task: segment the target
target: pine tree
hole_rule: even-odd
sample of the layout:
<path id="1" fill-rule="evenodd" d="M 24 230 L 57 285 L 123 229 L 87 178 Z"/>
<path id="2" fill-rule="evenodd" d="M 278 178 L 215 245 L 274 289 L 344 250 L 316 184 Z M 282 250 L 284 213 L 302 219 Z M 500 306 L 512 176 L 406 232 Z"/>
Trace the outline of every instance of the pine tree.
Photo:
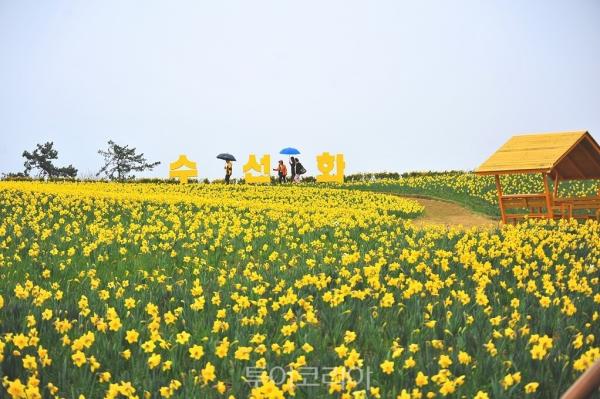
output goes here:
<path id="1" fill-rule="evenodd" d="M 130 148 L 126 145 L 122 147 L 111 140 L 108 143 L 108 150 L 99 150 L 98 153 L 104 157 L 105 164 L 99 171 L 96 176 L 103 174 L 110 180 L 123 180 L 136 178 L 130 173 L 133 171 L 139 172 L 147 170 L 151 170 L 161 162 L 155 162 L 149 163 L 144 156 L 144 153 L 136 154 L 136 148 Z"/>

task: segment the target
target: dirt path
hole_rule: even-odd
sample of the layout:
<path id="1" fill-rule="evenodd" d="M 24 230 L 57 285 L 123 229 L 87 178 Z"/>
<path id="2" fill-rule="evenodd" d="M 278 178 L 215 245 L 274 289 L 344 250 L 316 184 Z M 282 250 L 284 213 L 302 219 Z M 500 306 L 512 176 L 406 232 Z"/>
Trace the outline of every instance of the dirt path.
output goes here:
<path id="1" fill-rule="evenodd" d="M 462 206 L 452 202 L 445 201 L 428 198 L 416 197 L 405 197 L 417 201 L 425 207 L 425 211 L 423 215 L 413 220 L 414 224 L 418 226 L 440 225 L 453 226 L 461 225 L 466 228 L 476 227 L 491 228 L 498 226 L 499 222 L 482 214 L 476 213 Z"/>

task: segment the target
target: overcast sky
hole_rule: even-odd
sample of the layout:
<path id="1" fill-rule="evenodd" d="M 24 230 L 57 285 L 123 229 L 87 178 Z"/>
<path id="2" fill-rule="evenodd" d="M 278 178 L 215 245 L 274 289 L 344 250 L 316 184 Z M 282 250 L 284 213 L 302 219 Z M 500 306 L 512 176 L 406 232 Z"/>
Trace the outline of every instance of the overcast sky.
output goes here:
<path id="1" fill-rule="evenodd" d="M 323 151 L 346 154 L 347 172 L 473 169 L 510 136 L 519 133 L 586 129 L 600 139 L 600 1 L 441 1 L 261 0 L 169 1 L 48 1 L 0 0 L 0 173 L 23 170 L 22 152 L 40 142 L 54 141 L 62 164 L 72 163 L 82 174 L 91 175 L 102 166 L 98 151 L 110 139 L 133 146 L 163 164 L 147 176 L 168 176 L 168 163 L 183 153 L 198 163 L 201 178 L 221 176 L 223 164 L 214 157 L 221 152 L 231 152 L 239 159 L 233 174 L 239 176 L 249 153 L 270 153 L 275 164 L 280 149 L 291 145 L 303 151 L 301 158 L 310 175 L 315 173 L 315 155 Z"/>

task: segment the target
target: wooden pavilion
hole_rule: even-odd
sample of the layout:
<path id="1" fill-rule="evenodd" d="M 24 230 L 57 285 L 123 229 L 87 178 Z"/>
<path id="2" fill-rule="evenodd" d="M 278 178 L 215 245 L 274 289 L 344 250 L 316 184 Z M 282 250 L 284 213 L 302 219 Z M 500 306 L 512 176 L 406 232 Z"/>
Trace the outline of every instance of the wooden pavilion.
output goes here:
<path id="1" fill-rule="evenodd" d="M 474 172 L 479 175 L 494 175 L 496 183 L 499 206 L 503 222 L 519 220 L 525 216 L 532 218 L 600 218 L 600 189 L 594 196 L 561 198 L 557 195 L 560 181 L 575 180 L 600 179 L 600 146 L 587 131 L 572 131 L 559 133 L 533 134 L 513 136 Z M 513 174 L 542 174 L 544 189 L 544 193 L 504 194 L 499 176 Z M 553 190 L 550 189 L 550 181 L 553 181 Z"/>

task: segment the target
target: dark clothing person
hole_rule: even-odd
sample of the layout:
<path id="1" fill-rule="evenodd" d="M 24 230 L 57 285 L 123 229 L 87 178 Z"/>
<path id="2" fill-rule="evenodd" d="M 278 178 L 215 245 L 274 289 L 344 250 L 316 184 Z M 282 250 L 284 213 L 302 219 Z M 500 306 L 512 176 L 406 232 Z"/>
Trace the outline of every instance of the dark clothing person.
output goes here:
<path id="1" fill-rule="evenodd" d="M 230 178 L 232 174 L 232 165 L 231 161 L 227 161 L 225 167 L 226 174 L 225 175 L 225 183 L 228 184 L 230 183 Z"/>
<path id="2" fill-rule="evenodd" d="M 293 182 L 295 181 L 296 171 L 296 158 L 292 157 L 291 158 L 289 162 L 290 163 L 291 177 L 291 182 Z"/>
<path id="3" fill-rule="evenodd" d="M 295 172 L 297 180 L 299 181 L 301 175 L 306 173 L 306 170 L 300 162 L 298 158 L 296 158 L 295 161 Z"/>

